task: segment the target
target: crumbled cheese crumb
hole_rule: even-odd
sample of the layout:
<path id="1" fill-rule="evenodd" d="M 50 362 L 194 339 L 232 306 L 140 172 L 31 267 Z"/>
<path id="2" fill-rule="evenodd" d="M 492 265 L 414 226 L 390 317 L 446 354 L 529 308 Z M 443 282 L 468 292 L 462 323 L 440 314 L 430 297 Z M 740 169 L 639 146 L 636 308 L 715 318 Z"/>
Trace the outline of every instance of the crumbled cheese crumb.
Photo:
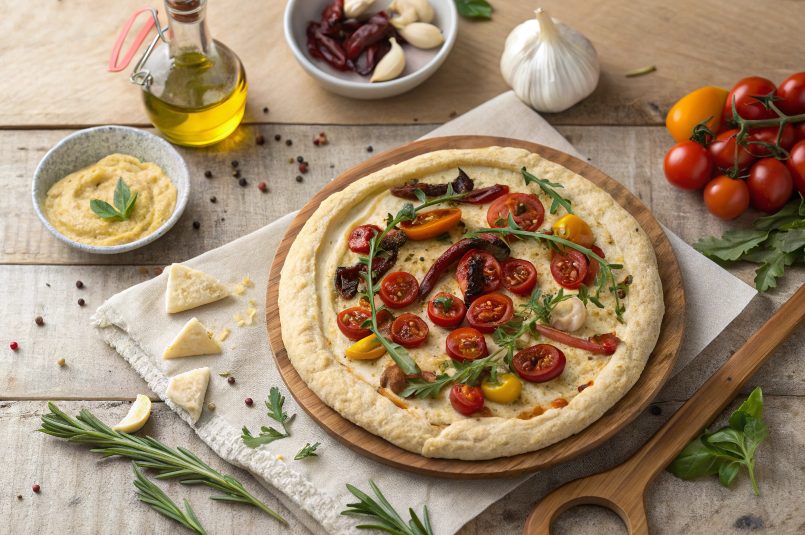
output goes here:
<path id="1" fill-rule="evenodd" d="M 244 278 L 244 279 L 241 284 L 242 284 L 246 287 L 250 287 L 248 288 L 254 287 L 254 283 L 253 283 L 248 275 Z"/>
<path id="2" fill-rule="evenodd" d="M 235 314 L 233 317 L 239 327 L 243 326 L 245 323 L 244 318 L 239 314 Z"/>
<path id="3" fill-rule="evenodd" d="M 284 459 L 282 455 L 277 455 L 276 458 L 280 460 L 283 460 Z"/>
<path id="4" fill-rule="evenodd" d="M 253 299 L 249 299 L 249 303 L 254 306 L 256 306 L 256 301 Z"/>
<path id="5" fill-rule="evenodd" d="M 238 283 L 236 286 L 235 290 L 238 295 L 244 294 L 245 288 L 242 284 Z"/>
<path id="6" fill-rule="evenodd" d="M 245 320 L 246 325 L 251 325 L 256 314 L 256 309 L 250 306 L 247 310 L 247 316 Z"/>
<path id="7" fill-rule="evenodd" d="M 223 342 L 227 337 L 229 335 L 231 331 L 229 328 L 225 328 L 218 336 L 218 341 Z"/>

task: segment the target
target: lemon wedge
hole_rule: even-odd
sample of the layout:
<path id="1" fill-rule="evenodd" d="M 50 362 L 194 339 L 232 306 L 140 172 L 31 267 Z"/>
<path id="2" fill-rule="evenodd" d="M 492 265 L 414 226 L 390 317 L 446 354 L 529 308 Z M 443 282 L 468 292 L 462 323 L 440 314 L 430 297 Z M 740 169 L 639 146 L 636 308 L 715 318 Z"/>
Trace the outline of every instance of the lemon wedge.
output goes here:
<path id="1" fill-rule="evenodd" d="M 138 395 L 126 417 L 113 427 L 113 431 L 121 431 L 127 433 L 132 433 L 137 431 L 143 427 L 149 418 L 151 410 L 151 401 L 146 395 Z"/>

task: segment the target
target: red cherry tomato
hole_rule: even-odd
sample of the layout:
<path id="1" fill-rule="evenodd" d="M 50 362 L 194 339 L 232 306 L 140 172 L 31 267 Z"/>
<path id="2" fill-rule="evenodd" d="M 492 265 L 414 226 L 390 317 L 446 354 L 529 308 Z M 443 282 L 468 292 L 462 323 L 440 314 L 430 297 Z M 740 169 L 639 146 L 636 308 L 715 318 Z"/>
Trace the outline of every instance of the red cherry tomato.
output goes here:
<path id="1" fill-rule="evenodd" d="M 722 124 L 726 123 L 732 116 L 732 105 L 734 97 L 737 112 L 742 118 L 751 120 L 771 118 L 775 115 L 771 110 L 767 110 L 763 104 L 751 97 L 754 96 L 766 96 L 773 92 L 778 88 L 770 81 L 764 78 L 758 77 L 749 77 L 738 81 L 729 93 L 722 114 Z"/>
<path id="2" fill-rule="evenodd" d="M 795 132 L 795 143 L 800 141 L 805 140 L 805 122 L 801 122 L 794 126 Z"/>
<path id="3" fill-rule="evenodd" d="M 797 143 L 790 151 L 790 157 L 786 162 L 786 166 L 791 174 L 794 188 L 803 195 L 805 195 L 805 140 L 804 140 Z"/>
<path id="4" fill-rule="evenodd" d="M 429 329 L 425 321 L 414 314 L 407 313 L 399 316 L 393 323 L 391 327 L 391 337 L 394 342 L 402 346 L 410 349 L 415 348 L 423 344 L 427 338 Z"/>
<path id="5" fill-rule="evenodd" d="M 399 271 L 388 274 L 382 282 L 378 293 L 380 298 L 387 307 L 393 309 L 399 309 L 404 308 L 414 302 L 418 296 L 419 290 L 419 285 L 416 278 L 412 275 L 406 272 Z"/>
<path id="6" fill-rule="evenodd" d="M 482 333 L 476 329 L 468 327 L 464 327 L 455 330 L 448 335 L 446 341 L 446 349 L 447 353 L 451 358 L 461 362 L 468 360 L 473 360 L 488 356 L 488 351 L 484 337 Z"/>
<path id="7" fill-rule="evenodd" d="M 429 302 L 427 310 L 430 320 L 436 325 L 447 328 L 451 328 L 455 327 L 463 321 L 466 313 L 466 307 L 463 301 L 456 296 L 444 292 L 440 292 Z"/>
<path id="8" fill-rule="evenodd" d="M 501 283 L 501 267 L 497 260 L 491 254 L 479 249 L 472 249 L 465 254 L 459 262 L 456 273 L 461 290 L 466 295 L 469 284 L 470 276 L 470 268 L 477 269 L 480 265 L 482 272 L 482 277 L 481 294 L 493 292 L 499 288 Z"/>
<path id="9" fill-rule="evenodd" d="M 572 289 L 579 288 L 585 279 L 587 272 L 587 259 L 585 255 L 580 252 L 573 249 L 569 249 L 563 254 L 556 254 L 553 258 L 550 266 L 552 275 L 558 284 L 565 288 Z"/>
<path id="10" fill-rule="evenodd" d="M 775 101 L 774 105 L 785 114 L 790 116 L 794 115 L 805 114 L 805 72 L 801 72 L 792 75 L 785 79 L 780 85 L 776 92 L 777 96 L 782 97 L 783 100 Z"/>
<path id="11" fill-rule="evenodd" d="M 484 396 L 481 388 L 477 386 L 471 386 L 464 384 L 456 384 L 451 389 L 449 397 L 452 407 L 459 413 L 463 415 L 468 416 L 476 412 L 482 408 L 484 404 Z"/>
<path id="12" fill-rule="evenodd" d="M 593 285 L 600 268 L 599 261 L 592 257 L 587 256 L 588 263 L 587 270 L 587 274 L 584 279 L 583 284 L 589 287 Z M 605 254 L 600 248 L 593 244 L 590 249 L 601 258 L 605 258 Z"/>
<path id="13" fill-rule="evenodd" d="M 723 175 L 713 179 L 707 185 L 704 190 L 704 201 L 707 208 L 710 213 L 718 218 L 726 220 L 733 219 L 744 213 L 749 206 L 750 198 L 749 189 L 744 181 L 739 179 L 731 179 Z"/>
<path id="14" fill-rule="evenodd" d="M 476 299 L 469 308 L 466 317 L 470 325 L 482 333 L 491 334 L 497 327 L 510 320 L 513 316 L 513 304 L 511 298 L 499 293 L 490 293 L 482 296 Z"/>
<path id="15" fill-rule="evenodd" d="M 368 254 L 370 251 L 370 241 L 373 236 L 382 234 L 382 230 L 378 226 L 369 224 L 370 225 L 361 225 L 353 230 L 348 239 L 348 246 L 351 251 L 358 253 Z"/>
<path id="16" fill-rule="evenodd" d="M 502 281 L 504 288 L 517 295 L 530 295 L 537 282 L 537 273 L 533 264 L 526 260 L 512 258 L 508 258 L 501 263 L 502 273 Z"/>
<path id="17" fill-rule="evenodd" d="M 510 193 L 496 199 L 489 208 L 487 214 L 487 222 L 492 228 L 505 227 L 508 225 L 508 216 L 511 213 L 516 223 L 524 230 L 529 231 L 533 231 L 538 229 L 544 220 L 544 207 L 538 198 L 533 195 L 521 193 Z"/>
<path id="18" fill-rule="evenodd" d="M 566 358 L 563 352 L 553 345 L 547 344 L 538 344 L 518 352 L 513 359 L 513 365 L 516 371 L 521 378 L 527 381 L 535 383 L 540 383 L 549 381 L 561 375 L 565 367 L 566 362 Z"/>
<path id="19" fill-rule="evenodd" d="M 337 325 L 344 335 L 353 340 L 360 340 L 370 335 L 371 331 L 367 328 L 361 328 L 360 325 L 366 320 L 371 318 L 371 310 L 363 307 L 353 307 L 344 310 L 337 315 Z M 382 334 L 387 333 L 392 319 L 391 315 L 388 311 L 382 310 L 377 313 L 378 328 Z"/>
<path id="20" fill-rule="evenodd" d="M 746 182 L 750 195 L 750 204 L 757 209 L 769 213 L 774 213 L 780 210 L 790 199 L 793 189 L 793 182 L 791 174 L 785 164 L 773 158 L 766 158 L 757 162 L 752 168 Z"/>
<path id="21" fill-rule="evenodd" d="M 759 141 L 776 144 L 779 131 L 779 127 L 770 127 L 766 128 L 758 128 L 750 129 L 747 141 Z M 780 140 L 780 146 L 788 152 L 795 143 L 795 131 L 793 125 L 789 124 L 783 130 L 783 134 Z M 757 144 L 749 143 L 746 148 L 751 154 L 760 158 L 770 156 L 772 152 L 765 147 Z"/>
<path id="22" fill-rule="evenodd" d="M 725 131 L 719 134 L 713 142 L 709 145 L 707 150 L 713 160 L 714 169 L 728 169 L 734 167 L 735 162 L 736 136 L 739 130 L 735 129 Z M 739 169 L 747 169 L 758 159 L 743 147 L 740 147 L 738 161 Z"/>
<path id="23" fill-rule="evenodd" d="M 663 166 L 665 177 L 671 185 L 684 190 L 695 190 L 701 188 L 708 182 L 712 175 L 713 163 L 708 151 L 701 145 L 690 139 L 677 144 L 668 151 L 664 159 Z"/>

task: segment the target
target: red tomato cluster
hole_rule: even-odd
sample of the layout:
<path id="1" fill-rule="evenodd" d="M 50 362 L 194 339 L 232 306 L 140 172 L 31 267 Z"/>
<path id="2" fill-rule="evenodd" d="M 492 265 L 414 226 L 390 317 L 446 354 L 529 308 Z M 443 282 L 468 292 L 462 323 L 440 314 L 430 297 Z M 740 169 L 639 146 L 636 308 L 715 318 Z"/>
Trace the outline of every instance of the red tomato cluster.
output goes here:
<path id="1" fill-rule="evenodd" d="M 664 159 L 663 167 L 666 178 L 675 187 L 688 190 L 704 189 L 703 193 L 705 205 L 710 213 L 722 219 L 732 219 L 742 214 L 749 206 L 767 213 L 777 212 L 786 204 L 795 190 L 805 195 L 805 121 L 786 125 L 780 135 L 779 126 L 749 128 L 745 147 L 737 144 L 738 129 L 732 127 L 734 98 L 736 113 L 744 120 L 762 120 L 778 118 L 778 114 L 753 97 L 774 95 L 773 104 L 788 117 L 805 114 L 805 71 L 790 76 L 777 87 L 769 80 L 759 77 L 751 77 L 740 80 L 728 94 L 723 109 L 686 110 L 687 116 L 696 116 L 702 123 L 710 117 L 721 115 L 720 127 L 714 136 L 705 135 L 682 141 L 670 149 Z M 782 161 L 774 158 L 770 149 L 755 142 L 776 144 L 790 156 Z M 696 106 L 698 101 L 689 98 L 690 106 Z"/>

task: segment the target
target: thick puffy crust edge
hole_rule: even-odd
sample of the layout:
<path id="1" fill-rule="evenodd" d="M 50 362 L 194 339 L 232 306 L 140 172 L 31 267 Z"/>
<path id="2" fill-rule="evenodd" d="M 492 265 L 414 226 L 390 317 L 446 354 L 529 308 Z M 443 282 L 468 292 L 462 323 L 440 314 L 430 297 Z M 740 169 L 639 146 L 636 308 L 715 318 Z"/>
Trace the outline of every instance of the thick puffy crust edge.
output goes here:
<path id="1" fill-rule="evenodd" d="M 279 292 L 279 309 L 283 341 L 291 361 L 307 385 L 329 406 L 354 423 L 402 448 L 428 457 L 479 460 L 515 455 L 540 449 L 579 432 L 595 421 L 625 395 L 638 379 L 658 339 L 664 310 L 662 287 L 653 248 L 648 237 L 634 218 L 605 192 L 587 180 L 562 166 L 522 149 L 492 147 L 484 149 L 438 151 L 422 155 L 366 176 L 325 200 L 306 223 L 291 247 L 282 270 Z M 574 206 L 604 225 L 623 254 L 626 272 L 637 275 L 629 291 L 629 303 L 625 314 L 626 330 L 621 337 L 624 341 L 595 379 L 595 387 L 584 390 L 562 409 L 550 409 L 540 416 L 527 420 L 500 418 L 468 418 L 444 428 L 433 426 L 422 418 L 400 408 L 336 361 L 322 330 L 320 307 L 315 281 L 318 254 L 327 228 L 369 195 L 426 175 L 465 165 L 475 165 L 507 169 L 517 172 L 525 165 L 531 173 L 564 184 L 563 196 L 571 200 Z"/>

